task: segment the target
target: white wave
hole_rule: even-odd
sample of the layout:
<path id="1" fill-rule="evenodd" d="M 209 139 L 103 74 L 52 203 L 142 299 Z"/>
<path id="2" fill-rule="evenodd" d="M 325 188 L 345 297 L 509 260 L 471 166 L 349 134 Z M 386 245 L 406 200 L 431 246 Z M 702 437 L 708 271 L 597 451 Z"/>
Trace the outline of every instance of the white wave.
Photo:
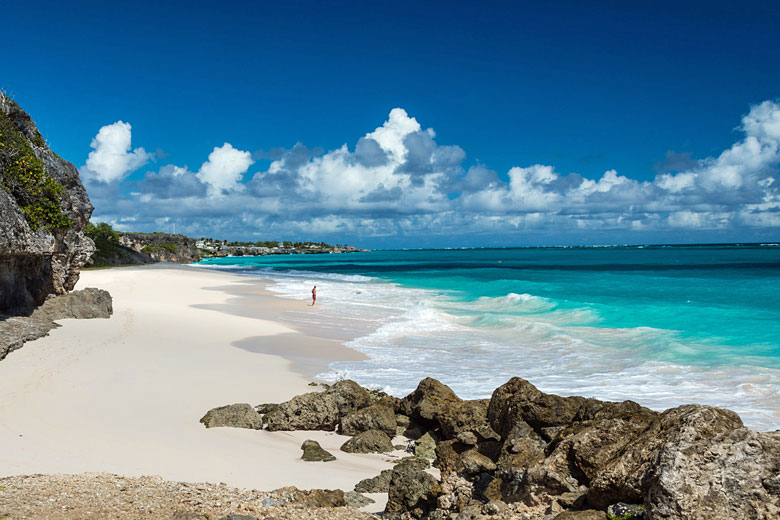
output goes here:
<path id="1" fill-rule="evenodd" d="M 527 379 L 544 391 L 565 395 L 581 395 L 609 400 L 630 399 L 657 410 L 694 402 L 729 408 L 738 412 L 748 426 L 761 430 L 780 428 L 780 371 L 743 366 L 710 368 L 685 365 L 675 361 L 688 351 L 693 358 L 714 345 L 697 344 L 679 338 L 676 332 L 645 327 L 611 329 L 594 326 L 600 318 L 587 308 L 561 308 L 554 302 L 528 293 L 512 293 L 496 298 L 481 298 L 468 302 L 459 301 L 450 293 L 408 288 L 360 275 L 338 275 L 301 271 L 286 273 L 267 271 L 254 273 L 272 282 L 268 288 L 282 297 L 303 300 L 310 298 L 311 285 L 318 285 L 318 303 L 323 302 L 316 312 L 292 312 L 286 317 L 308 327 L 314 325 L 342 332 L 348 346 L 366 354 L 370 359 L 357 362 L 336 362 L 320 378 L 328 382 L 348 378 L 397 396 L 409 394 L 424 377 L 434 377 L 451 386 L 463 398 L 488 398 L 494 389 L 516 375 Z"/>

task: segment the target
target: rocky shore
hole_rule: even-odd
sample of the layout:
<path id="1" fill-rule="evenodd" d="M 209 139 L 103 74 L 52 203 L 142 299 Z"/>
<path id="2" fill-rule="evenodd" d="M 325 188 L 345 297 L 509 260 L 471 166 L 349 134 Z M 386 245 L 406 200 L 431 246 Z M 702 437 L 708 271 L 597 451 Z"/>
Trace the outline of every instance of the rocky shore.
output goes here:
<path id="1" fill-rule="evenodd" d="M 401 399 L 370 391 L 351 381 L 342 381 L 317 392 L 306 393 L 281 404 L 230 405 L 210 411 L 201 420 L 207 427 L 224 426 L 274 430 L 334 430 L 354 437 L 340 448 L 344 451 L 383 452 L 393 449 L 392 438 L 401 435 L 407 438 L 409 455 L 389 471 L 357 484 L 355 491 L 388 492 L 384 518 L 401 519 L 462 520 L 492 518 L 580 520 L 613 519 L 721 519 L 768 520 L 780 517 L 780 432 L 760 433 L 746 429 L 735 412 L 702 405 L 685 405 L 662 412 L 652 411 L 631 401 L 607 402 L 581 397 L 563 397 L 542 392 L 524 379 L 514 378 L 495 390 L 490 400 L 461 400 L 449 387 L 431 378 L 423 380 L 415 391 Z M 339 456 L 327 452 L 309 460 L 328 462 Z M 318 452 L 307 440 L 303 452 Z"/>
<path id="2" fill-rule="evenodd" d="M 109 318 L 113 312 L 111 296 L 107 291 L 93 288 L 88 288 L 63 295 L 50 296 L 41 306 L 37 308 L 28 316 L 0 316 L 0 361 L 11 352 L 23 346 L 25 342 L 34 340 L 47 335 L 50 330 L 59 326 L 54 320 L 69 319 Z"/>

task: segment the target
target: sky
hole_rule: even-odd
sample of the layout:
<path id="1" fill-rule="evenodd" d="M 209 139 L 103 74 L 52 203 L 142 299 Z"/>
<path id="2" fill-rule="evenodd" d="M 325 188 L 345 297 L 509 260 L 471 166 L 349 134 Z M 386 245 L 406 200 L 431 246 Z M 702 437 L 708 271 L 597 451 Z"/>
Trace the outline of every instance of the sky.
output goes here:
<path id="1" fill-rule="evenodd" d="M 313 240 L 376 248 L 780 241 L 780 5 L 776 2 L 572 2 L 300 2 L 48 2 L 4 0 L 2 4 L 0 87 L 29 113 L 54 151 L 77 166 L 95 208 L 92 221 L 105 221 L 122 230 L 173 232 L 232 240 Z"/>

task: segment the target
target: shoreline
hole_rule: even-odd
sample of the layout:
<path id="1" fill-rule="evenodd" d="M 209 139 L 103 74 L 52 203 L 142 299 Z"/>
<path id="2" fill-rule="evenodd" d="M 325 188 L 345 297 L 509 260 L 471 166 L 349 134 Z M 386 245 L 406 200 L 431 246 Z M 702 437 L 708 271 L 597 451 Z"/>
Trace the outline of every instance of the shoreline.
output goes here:
<path id="1" fill-rule="evenodd" d="M 275 432 L 204 427 L 197 421 L 211 408 L 233 402 L 280 402 L 311 390 L 306 374 L 350 351 L 335 341 L 309 336 L 276 320 L 286 307 L 282 298 L 258 293 L 256 282 L 252 284 L 255 317 L 231 314 L 233 294 L 224 289 L 247 290 L 245 277 L 184 266 L 156 265 L 83 272 L 77 288 L 93 286 L 109 290 L 114 298 L 114 315 L 108 320 L 64 320 L 49 336 L 30 342 L 0 362 L 0 442 L 6 447 L 0 455 L 2 474 L 109 472 L 128 476 L 159 475 L 168 480 L 220 482 L 248 489 L 275 489 L 289 484 L 304 488 L 351 488 L 358 482 L 393 466 L 384 455 L 350 455 L 337 449 L 348 437 L 329 432 Z M 326 472 L 301 460 L 300 444 L 306 439 L 315 439 L 326 449 L 338 454 Z M 320 355 L 315 364 L 306 367 L 299 361 L 309 355 L 308 350 L 293 354 L 295 347 L 317 348 Z M 282 338 L 284 348 L 274 347 L 273 340 Z M 251 352 L 236 343 L 249 343 Z"/>

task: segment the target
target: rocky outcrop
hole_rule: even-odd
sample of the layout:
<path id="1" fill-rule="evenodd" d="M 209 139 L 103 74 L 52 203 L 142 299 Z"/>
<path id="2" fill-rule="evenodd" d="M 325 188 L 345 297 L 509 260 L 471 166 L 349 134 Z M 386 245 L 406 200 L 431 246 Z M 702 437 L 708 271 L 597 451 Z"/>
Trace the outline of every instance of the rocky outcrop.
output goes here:
<path id="1" fill-rule="evenodd" d="M 154 233 L 119 232 L 119 244 L 131 250 L 147 255 L 154 261 L 163 262 L 187 263 L 200 261 L 201 257 L 200 252 L 196 245 L 196 240 L 180 234 Z"/>
<path id="2" fill-rule="evenodd" d="M 239 403 L 215 408 L 207 412 L 199 421 L 207 428 L 218 427 L 229 427 L 253 429 L 263 429 L 263 422 L 262 417 L 251 405 L 244 403 Z"/>
<path id="3" fill-rule="evenodd" d="M 301 490 L 293 486 L 278 489 L 272 492 L 280 497 L 283 503 L 294 503 L 309 507 L 337 507 L 346 506 L 346 502 L 343 490 L 316 489 L 306 490 Z"/>
<path id="4" fill-rule="evenodd" d="M 385 398 L 367 407 L 355 411 L 341 419 L 339 426 L 339 433 L 346 435 L 353 435 L 370 430 L 380 430 L 386 433 L 391 438 L 395 436 L 397 426 L 393 403 L 391 399 Z"/>
<path id="5" fill-rule="evenodd" d="M 25 342 L 34 340 L 47 335 L 50 330 L 59 326 L 54 320 L 69 319 L 109 318 L 113 312 L 111 296 L 107 291 L 93 288 L 88 288 L 63 295 L 51 296 L 29 316 L 15 316 L 0 321 L 0 361 L 12 351 L 22 347 Z"/>
<path id="6" fill-rule="evenodd" d="M 75 167 L 55 154 L 47 145 L 29 116 L 12 100 L 0 92 L 0 314 L 11 315 L 28 314 L 43 303 L 50 294 L 64 294 L 73 289 L 78 279 L 80 270 L 94 250 L 94 243 L 82 233 L 93 210 Z"/>
<path id="7" fill-rule="evenodd" d="M 385 510 L 386 516 L 393 520 L 405 513 L 411 514 L 413 518 L 420 518 L 435 507 L 437 498 L 441 490 L 439 484 L 434 477 L 424 470 L 428 464 L 412 457 L 403 460 L 393 468 L 388 493 L 388 500 Z"/>
<path id="8" fill-rule="evenodd" d="M 392 476 L 392 470 L 383 470 L 380 474 L 375 477 L 362 480 L 355 485 L 355 491 L 363 493 L 379 493 L 388 492 L 391 478 Z"/>
<path id="9" fill-rule="evenodd" d="M 379 430 L 370 430 L 359 433 L 347 441 L 341 446 L 340 450 L 350 453 L 384 453 L 392 451 L 394 449 L 390 438 L 383 432 Z"/>
<path id="10" fill-rule="evenodd" d="M 297 396 L 289 401 L 280 404 L 278 408 L 265 415 L 269 431 L 289 430 L 324 430 L 333 431 L 342 419 L 351 413 L 370 404 L 370 397 L 368 391 L 353 381 L 347 380 L 338 382 L 322 392 L 313 392 Z"/>
<path id="11" fill-rule="evenodd" d="M 429 462 L 421 457 L 408 457 L 388 472 L 357 483 L 356 492 L 388 492 L 386 518 L 445 520 L 491 518 L 603 519 L 612 516 L 640 519 L 766 520 L 780 517 L 780 432 L 760 433 L 747 430 L 733 411 L 699 405 L 685 405 L 660 413 L 631 402 L 607 402 L 581 397 L 563 397 L 542 392 L 526 380 L 514 378 L 494 391 L 490 400 L 461 401 L 450 388 L 433 379 L 424 379 L 413 393 L 399 401 L 379 397 L 372 402 L 370 393 L 352 381 L 343 381 L 319 393 L 303 394 L 275 408 L 264 404 L 269 423 L 279 429 L 333 429 L 338 423 L 342 431 L 357 432 L 345 445 L 352 451 L 380 451 L 391 448 L 386 430 L 362 428 L 381 423 L 390 429 L 388 407 L 394 406 L 394 422 L 415 435 L 414 451 L 434 457 L 434 466 L 441 472 L 438 480 L 427 469 Z"/>

